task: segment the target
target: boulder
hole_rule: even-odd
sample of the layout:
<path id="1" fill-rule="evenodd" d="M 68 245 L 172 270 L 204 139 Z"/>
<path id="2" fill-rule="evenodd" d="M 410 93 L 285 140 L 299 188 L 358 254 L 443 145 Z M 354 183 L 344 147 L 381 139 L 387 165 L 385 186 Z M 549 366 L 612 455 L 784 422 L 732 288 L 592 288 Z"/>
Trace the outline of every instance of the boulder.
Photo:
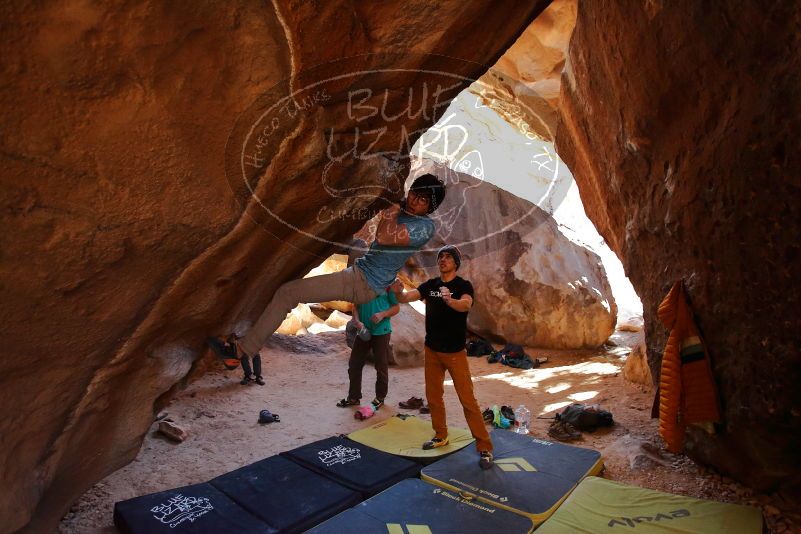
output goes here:
<path id="1" fill-rule="evenodd" d="M 499 58 L 549 1 L 496 4 L 478 1 L 423 3 L 413 9 L 396 2 L 182 2 L 97 3 L 69 0 L 5 8 L 0 119 L 6 134 L 0 140 L 3 175 L 0 248 L 3 252 L 0 320 L 11 357 L 0 360 L 0 404 L 14 408 L 0 422 L 4 445 L 0 454 L 0 487 L 15 489 L 0 493 L 2 531 L 51 532 L 77 495 L 134 458 L 153 417 L 201 356 L 206 335 L 227 333 L 254 321 L 279 285 L 304 274 L 367 221 L 377 197 L 398 199 L 398 180 L 406 177 L 409 139 L 435 122 L 449 101 Z M 414 86 L 415 110 L 405 114 Z"/>
<path id="2" fill-rule="evenodd" d="M 653 386 L 653 379 L 647 359 L 646 352 L 646 347 L 642 331 L 638 332 L 638 342 L 636 342 L 627 356 L 623 368 L 623 376 L 629 381 L 651 387 Z"/>
<path id="3" fill-rule="evenodd" d="M 575 176 L 586 212 L 622 262 L 643 304 L 648 362 L 657 379 L 668 331 L 655 315 L 660 303 L 676 280 L 682 280 L 710 356 L 722 406 L 722 422 L 712 434 L 689 427 L 685 447 L 688 455 L 763 492 L 781 490 L 801 496 L 801 387 L 800 345 L 801 257 L 801 157 L 801 57 L 798 53 L 801 3 L 775 2 L 768 11 L 761 2 L 725 0 L 712 3 L 680 0 L 669 2 L 580 2 L 562 85 L 556 148 Z"/>
<path id="4" fill-rule="evenodd" d="M 343 254 L 333 254 L 322 263 L 310 271 L 304 278 L 339 272 L 345 269 L 348 263 L 348 256 Z M 352 313 L 352 303 L 345 301 L 331 301 L 318 303 L 328 309 L 346 313 Z"/>
<path id="5" fill-rule="evenodd" d="M 391 342 L 394 363 L 399 366 L 406 367 L 421 366 L 424 362 L 425 317 L 408 304 L 401 304 L 399 313 L 391 319 L 393 331 L 391 337 Z"/>
<path id="6" fill-rule="evenodd" d="M 284 335 L 296 335 L 298 331 L 302 328 L 304 328 L 301 319 L 295 313 L 289 313 L 276 331 L 276 333 Z"/>
<path id="7" fill-rule="evenodd" d="M 325 323 L 317 323 L 309 326 L 306 330 L 306 332 L 300 333 L 300 330 L 296 335 L 314 334 L 318 334 L 324 332 L 335 332 L 340 330 L 340 329 L 332 327 Z"/>
<path id="8" fill-rule="evenodd" d="M 475 289 L 474 304 L 468 316 L 468 328 L 494 341 L 557 349 L 579 349 L 600 347 L 615 329 L 616 307 L 601 261 L 595 253 L 563 236 L 553 219 L 533 203 L 515 196 L 490 183 L 425 160 L 414 169 L 415 173 L 433 172 L 448 182 L 448 192 L 442 207 L 434 215 L 438 225 L 437 233 L 422 252 L 414 254 L 405 271 L 416 284 L 439 275 L 436 265 L 436 250 L 445 243 L 458 244 L 462 254 L 462 264 L 457 274 L 470 281 Z"/>
<path id="9" fill-rule="evenodd" d="M 343 329 L 347 323 L 351 320 L 351 316 L 343 313 L 339 311 L 335 310 L 329 316 L 326 320 L 325 324 L 334 329 Z"/>
<path id="10" fill-rule="evenodd" d="M 325 324 L 325 322 L 316 315 L 307 304 L 301 303 L 296 306 L 287 316 L 281 324 L 276 332 L 280 334 L 289 335 L 297 335 L 300 329 L 308 330 L 312 325 Z"/>

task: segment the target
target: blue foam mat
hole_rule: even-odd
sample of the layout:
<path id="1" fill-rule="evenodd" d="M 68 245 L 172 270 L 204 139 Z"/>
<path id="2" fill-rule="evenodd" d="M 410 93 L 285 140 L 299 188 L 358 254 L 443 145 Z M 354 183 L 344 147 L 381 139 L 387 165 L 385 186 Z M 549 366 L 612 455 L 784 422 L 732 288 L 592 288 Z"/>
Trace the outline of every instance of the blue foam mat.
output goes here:
<path id="1" fill-rule="evenodd" d="M 466 499 L 455 492 L 432 485 L 417 479 L 408 479 L 400 482 L 379 494 L 311 529 L 308 533 L 321 534 L 375 534 L 423 532 L 441 534 L 482 534 L 498 532 L 509 533 L 529 533 L 534 525 L 530 519 L 489 505 L 473 499 Z"/>
<path id="2" fill-rule="evenodd" d="M 282 453 L 282 456 L 345 486 L 360 492 L 365 499 L 404 479 L 418 476 L 421 468 L 418 464 L 400 457 L 386 453 L 343 437 L 331 437 Z"/>
<path id="3" fill-rule="evenodd" d="M 206 482 L 147 495 L 115 503 L 114 512 L 114 524 L 124 534 L 163 534 L 170 533 L 217 534 L 221 532 L 232 533 L 277 533 L 276 529 L 249 513 L 223 493 Z"/>
<path id="4" fill-rule="evenodd" d="M 477 467 L 478 454 L 470 450 L 462 450 L 422 470 L 421 476 L 424 480 L 462 492 L 468 493 L 483 501 L 529 517 L 537 523 L 547 518 L 570 492 L 586 475 L 599 473 L 602 467 L 601 454 L 597 451 L 534 438 L 504 430 L 495 430 L 490 434 L 494 445 L 495 465 L 489 470 L 483 470 Z"/>
<path id="5" fill-rule="evenodd" d="M 300 532 L 362 501 L 360 494 L 326 478 L 280 456 L 274 456 L 241 468 L 211 480 L 210 484 L 225 494 L 249 512 L 280 532 L 285 533 Z"/>

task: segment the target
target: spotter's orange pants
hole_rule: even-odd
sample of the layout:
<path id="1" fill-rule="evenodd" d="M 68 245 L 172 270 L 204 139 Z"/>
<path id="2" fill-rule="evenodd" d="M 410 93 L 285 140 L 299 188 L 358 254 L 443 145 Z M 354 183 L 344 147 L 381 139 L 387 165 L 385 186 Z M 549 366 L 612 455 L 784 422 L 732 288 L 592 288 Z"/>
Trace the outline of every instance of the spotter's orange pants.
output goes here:
<path id="1" fill-rule="evenodd" d="M 443 439 L 448 436 L 444 398 L 444 380 L 446 371 L 450 374 L 458 397 L 462 405 L 465 418 L 472 435 L 476 441 L 476 447 L 478 451 L 493 451 L 493 446 L 485 426 L 480 408 L 474 394 L 472 380 L 465 350 L 453 353 L 436 352 L 425 345 L 425 386 L 426 396 L 431 412 L 432 426 L 435 432 L 435 437 Z"/>

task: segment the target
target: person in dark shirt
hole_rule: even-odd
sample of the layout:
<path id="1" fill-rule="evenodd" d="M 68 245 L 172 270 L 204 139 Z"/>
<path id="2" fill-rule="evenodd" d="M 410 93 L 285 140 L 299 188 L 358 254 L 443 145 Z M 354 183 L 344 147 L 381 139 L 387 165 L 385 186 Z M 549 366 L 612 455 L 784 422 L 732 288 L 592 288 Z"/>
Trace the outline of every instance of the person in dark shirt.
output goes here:
<path id="1" fill-rule="evenodd" d="M 461 255 L 456 247 L 446 245 L 439 250 L 437 259 L 441 276 L 425 281 L 417 289 L 397 294 L 398 302 L 410 302 L 423 299 L 426 303 L 425 368 L 426 397 L 431 411 L 432 425 L 436 436 L 423 444 L 423 449 L 433 449 L 449 443 L 444 400 L 444 380 L 446 370 L 450 375 L 480 456 L 479 464 L 482 469 L 489 469 L 493 464 L 493 446 L 483 420 L 482 414 L 473 391 L 473 385 L 465 349 L 468 312 L 473 302 L 473 288 L 471 283 L 456 274 L 461 262 Z"/>

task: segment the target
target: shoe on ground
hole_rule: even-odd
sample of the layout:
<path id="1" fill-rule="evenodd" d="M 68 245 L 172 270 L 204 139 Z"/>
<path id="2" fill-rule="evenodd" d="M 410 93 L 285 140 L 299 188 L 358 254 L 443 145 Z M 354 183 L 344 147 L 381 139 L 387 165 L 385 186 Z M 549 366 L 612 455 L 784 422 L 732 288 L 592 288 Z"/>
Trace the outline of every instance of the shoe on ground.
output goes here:
<path id="1" fill-rule="evenodd" d="M 427 405 L 423 405 L 425 406 L 420 407 L 419 412 L 421 414 L 430 414 L 430 407 Z"/>
<path id="2" fill-rule="evenodd" d="M 482 412 L 482 416 L 485 423 L 492 423 L 494 419 L 494 413 L 492 409 L 491 408 L 487 408 Z"/>
<path id="3" fill-rule="evenodd" d="M 258 422 L 261 424 L 268 424 L 276 422 L 280 422 L 280 417 L 276 414 L 271 413 L 270 411 L 265 409 L 260 411 Z"/>
<path id="4" fill-rule="evenodd" d="M 260 375 L 255 377 L 255 381 L 257 385 L 264 386 L 265 384 L 265 382 L 262 376 L 261 377 Z"/>
<path id="5" fill-rule="evenodd" d="M 378 411 L 384 404 L 384 399 L 374 398 L 372 402 L 371 402 L 374 411 Z"/>
<path id="6" fill-rule="evenodd" d="M 343 407 L 358 406 L 360 403 L 360 399 L 352 399 L 348 397 L 346 397 L 337 402 L 336 405 L 338 407 L 345 408 Z"/>
<path id="7" fill-rule="evenodd" d="M 493 466 L 494 462 L 493 456 L 491 452 L 487 451 L 482 451 L 480 454 L 479 465 L 482 469 L 486 470 L 491 468 Z"/>
<path id="8" fill-rule="evenodd" d="M 576 429 L 572 424 L 562 421 L 557 420 L 550 424 L 548 431 L 548 435 L 560 441 L 573 441 L 581 438 L 582 436 L 581 432 Z"/>
<path id="9" fill-rule="evenodd" d="M 507 419 L 512 423 L 514 423 L 515 419 L 516 419 L 514 413 L 513 409 L 509 406 L 503 405 L 500 409 L 501 415 Z"/>
<path id="10" fill-rule="evenodd" d="M 232 334 L 224 338 L 219 336 L 215 337 L 210 337 L 205 340 L 207 344 L 222 362 L 226 369 L 231 370 L 237 369 L 240 365 L 240 361 L 235 342 L 236 338 Z"/>
<path id="11" fill-rule="evenodd" d="M 424 402 L 422 398 L 414 397 L 410 397 L 408 400 L 399 402 L 398 406 L 403 409 L 418 409 L 423 406 Z"/>
<path id="12" fill-rule="evenodd" d="M 249 376 L 246 376 L 240 381 L 240 385 L 244 385 L 243 386 L 247 385 L 253 381 L 255 380 L 253 378 Z"/>
<path id="13" fill-rule="evenodd" d="M 430 440 L 422 444 L 422 450 L 430 450 L 434 449 L 448 445 L 449 441 L 448 437 L 444 438 L 437 438 L 435 437 Z"/>

